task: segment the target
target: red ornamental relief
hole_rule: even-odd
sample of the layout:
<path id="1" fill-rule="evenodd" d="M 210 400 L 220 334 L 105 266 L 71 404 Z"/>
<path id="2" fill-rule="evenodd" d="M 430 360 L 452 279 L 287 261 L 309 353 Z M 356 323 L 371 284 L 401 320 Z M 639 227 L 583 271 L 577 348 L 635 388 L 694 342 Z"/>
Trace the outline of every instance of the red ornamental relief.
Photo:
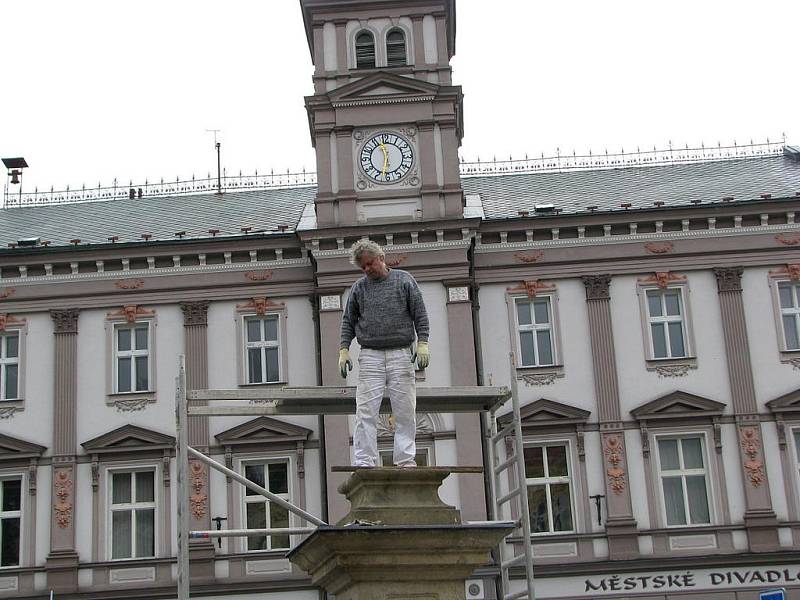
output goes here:
<path id="1" fill-rule="evenodd" d="M 15 293 L 16 289 L 12 287 L 7 287 L 0 291 L 0 299 L 4 299 L 9 297 Z"/>
<path id="2" fill-rule="evenodd" d="M 244 273 L 245 278 L 252 281 L 266 281 L 271 279 L 273 275 L 273 271 L 268 269 L 264 270 L 258 271 L 248 271 Z"/>
<path id="3" fill-rule="evenodd" d="M 25 319 L 17 319 L 11 315 L 6 313 L 0 313 L 0 331 L 5 331 L 9 325 L 21 325 L 25 323 Z"/>
<path id="4" fill-rule="evenodd" d="M 795 234 L 795 235 L 784 233 L 780 233 L 775 236 L 775 240 L 781 244 L 791 246 L 795 246 L 800 245 L 800 234 Z"/>
<path id="5" fill-rule="evenodd" d="M 655 272 L 652 276 L 645 278 L 641 278 L 637 281 L 642 284 L 656 284 L 659 288 L 664 289 L 669 286 L 670 283 L 681 281 L 682 282 L 687 280 L 686 276 L 678 275 L 668 272 Z"/>
<path id="6" fill-rule="evenodd" d="M 242 304 L 237 304 L 236 308 L 239 310 L 253 310 L 258 315 L 264 315 L 269 310 L 276 309 L 280 309 L 286 306 L 282 303 L 276 303 L 266 297 L 254 297 L 249 302 Z"/>
<path id="7" fill-rule="evenodd" d="M 201 492 L 206 484 L 206 472 L 204 467 L 199 461 L 191 461 L 190 466 L 191 473 L 190 476 L 190 484 L 193 492 L 190 496 L 190 501 L 192 513 L 196 519 L 200 519 L 205 516 L 206 512 L 207 495 Z"/>
<path id="8" fill-rule="evenodd" d="M 539 293 L 545 291 L 553 291 L 557 288 L 552 284 L 546 283 L 534 278 L 532 279 L 523 281 L 519 286 L 507 288 L 507 292 L 514 293 L 525 292 L 529 298 L 534 298 Z"/>
<path id="9" fill-rule="evenodd" d="M 138 289 L 143 287 L 145 283 L 143 279 L 120 279 L 115 281 L 115 286 L 120 289 L 126 290 L 131 289 Z"/>
<path id="10" fill-rule="evenodd" d="M 653 242 L 644 244 L 645 249 L 648 253 L 657 254 L 663 254 L 671 252 L 674 248 L 674 244 L 670 242 L 660 243 L 651 243 Z"/>
<path id="11" fill-rule="evenodd" d="M 385 264 L 391 268 L 396 267 L 405 262 L 408 257 L 406 254 L 401 254 L 399 255 L 385 256 Z"/>
<path id="12" fill-rule="evenodd" d="M 59 527 L 66 528 L 70 526 L 73 506 L 68 500 L 71 495 L 73 487 L 73 483 L 70 477 L 71 470 L 57 470 L 54 482 L 55 492 L 57 499 L 54 504 L 55 519 Z"/>
<path id="13" fill-rule="evenodd" d="M 529 253 L 517 252 L 513 255 L 515 260 L 519 262 L 527 263 L 531 263 L 536 262 L 542 258 L 544 254 L 542 250 Z"/>
<path id="14" fill-rule="evenodd" d="M 604 452 L 607 458 L 608 462 L 611 466 L 607 470 L 607 474 L 609 478 L 609 486 L 615 494 L 620 495 L 625 489 L 626 484 L 625 479 L 625 472 L 623 468 L 619 466 L 623 461 L 623 448 L 621 438 L 617 435 L 608 435 L 605 440 L 605 445 Z"/>
<path id="15" fill-rule="evenodd" d="M 761 444 L 757 430 L 753 427 L 746 427 L 741 430 L 740 435 L 740 441 L 743 452 L 747 455 L 748 460 L 744 462 L 744 466 L 747 477 L 753 487 L 758 487 L 765 481 L 764 464 L 758 457 Z"/>

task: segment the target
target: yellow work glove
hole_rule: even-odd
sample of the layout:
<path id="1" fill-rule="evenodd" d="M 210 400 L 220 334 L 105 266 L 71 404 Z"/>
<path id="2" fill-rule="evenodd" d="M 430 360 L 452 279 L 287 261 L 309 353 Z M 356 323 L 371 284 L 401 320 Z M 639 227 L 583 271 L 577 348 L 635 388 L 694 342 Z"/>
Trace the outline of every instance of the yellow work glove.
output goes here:
<path id="1" fill-rule="evenodd" d="M 430 358 L 430 354 L 428 342 L 419 342 L 417 346 L 416 352 L 412 358 L 412 363 L 415 359 L 419 369 L 425 369 L 429 366 Z"/>
<path id="2" fill-rule="evenodd" d="M 339 354 L 338 365 L 341 376 L 346 379 L 348 371 L 353 369 L 353 365 L 350 357 L 348 349 L 340 349 Z"/>

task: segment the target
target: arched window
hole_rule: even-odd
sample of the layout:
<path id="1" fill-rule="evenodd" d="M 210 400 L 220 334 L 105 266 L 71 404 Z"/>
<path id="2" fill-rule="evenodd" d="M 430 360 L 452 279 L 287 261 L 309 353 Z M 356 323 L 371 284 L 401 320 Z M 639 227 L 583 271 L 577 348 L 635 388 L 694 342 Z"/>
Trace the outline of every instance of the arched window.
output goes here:
<path id="1" fill-rule="evenodd" d="M 387 34 L 386 43 L 387 65 L 389 67 L 406 65 L 406 49 L 405 36 L 402 30 L 394 29 Z"/>
<path id="2" fill-rule="evenodd" d="M 376 64 L 375 59 L 375 44 L 373 35 L 370 32 L 362 31 L 355 37 L 356 68 L 375 68 Z"/>

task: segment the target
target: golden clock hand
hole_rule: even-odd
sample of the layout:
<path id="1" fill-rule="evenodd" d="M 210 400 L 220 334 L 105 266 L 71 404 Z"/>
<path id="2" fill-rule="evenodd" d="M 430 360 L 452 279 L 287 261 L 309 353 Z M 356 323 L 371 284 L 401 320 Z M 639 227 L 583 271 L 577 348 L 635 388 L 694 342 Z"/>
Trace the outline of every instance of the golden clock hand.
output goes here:
<path id="1" fill-rule="evenodd" d="M 386 170 L 388 167 L 388 152 L 384 144 L 380 144 L 380 147 L 384 155 L 384 159 L 382 171 L 382 176 L 386 177 L 385 176 Z"/>

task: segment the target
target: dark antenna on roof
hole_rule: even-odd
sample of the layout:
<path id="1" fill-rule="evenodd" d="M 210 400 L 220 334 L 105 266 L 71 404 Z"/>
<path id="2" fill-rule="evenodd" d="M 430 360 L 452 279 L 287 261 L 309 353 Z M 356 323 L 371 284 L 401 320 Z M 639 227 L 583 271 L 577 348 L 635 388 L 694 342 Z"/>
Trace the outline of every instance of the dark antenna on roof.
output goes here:
<path id="1" fill-rule="evenodd" d="M 216 150 L 217 156 L 217 192 L 220 196 L 224 193 L 222 191 L 221 176 L 221 160 L 220 155 L 221 143 L 217 139 L 217 134 L 223 130 L 215 129 L 207 129 L 206 132 L 213 132 L 214 136 L 214 145 Z"/>

